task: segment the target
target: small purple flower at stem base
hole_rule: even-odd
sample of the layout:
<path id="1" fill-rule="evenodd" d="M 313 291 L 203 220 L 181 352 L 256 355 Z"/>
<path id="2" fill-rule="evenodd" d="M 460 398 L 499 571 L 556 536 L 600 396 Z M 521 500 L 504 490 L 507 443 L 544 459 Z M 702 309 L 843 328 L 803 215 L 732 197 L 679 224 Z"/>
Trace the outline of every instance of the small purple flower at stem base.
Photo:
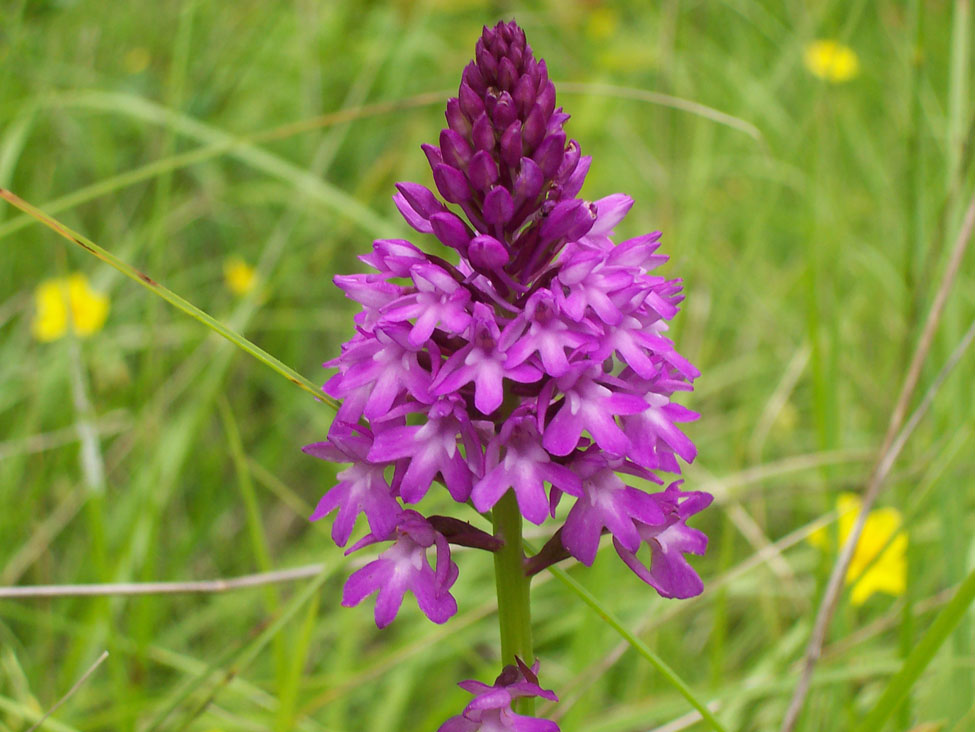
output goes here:
<path id="1" fill-rule="evenodd" d="M 437 732 L 559 732 L 559 726 L 553 721 L 516 714 L 512 709 L 512 703 L 518 698 L 535 697 L 557 702 L 557 697 L 552 691 L 541 688 L 538 683 L 537 672 L 540 664 L 537 660 L 530 669 L 519 658 L 516 665 L 507 665 L 492 686 L 472 680 L 460 682 L 459 686 L 475 696 L 461 715 L 452 718 L 441 725 Z"/>

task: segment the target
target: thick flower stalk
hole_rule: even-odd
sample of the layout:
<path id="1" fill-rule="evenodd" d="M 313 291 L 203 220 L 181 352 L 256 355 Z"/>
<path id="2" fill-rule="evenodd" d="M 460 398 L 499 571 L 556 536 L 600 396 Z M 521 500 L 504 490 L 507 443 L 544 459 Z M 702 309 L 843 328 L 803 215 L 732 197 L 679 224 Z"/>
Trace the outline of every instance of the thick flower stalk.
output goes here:
<path id="1" fill-rule="evenodd" d="M 703 554 L 707 538 L 685 522 L 711 502 L 708 494 L 680 490 L 680 480 L 655 493 L 637 486 L 663 482 L 657 472 L 680 473 L 680 461 L 694 460 L 696 448 L 677 425 L 698 417 L 671 399 L 676 392 L 689 391 L 699 372 L 678 353 L 666 333 L 682 299 L 680 281 L 650 273 L 668 258 L 659 253 L 659 232 L 613 243 L 613 231 L 634 202 L 620 193 L 589 201 L 578 196 L 592 161 L 562 129 L 569 117 L 559 106 L 544 61 L 536 59 L 515 22 L 485 28 L 455 98 L 449 99 L 438 145 L 423 145 L 438 194 L 417 183 L 398 183 L 394 204 L 433 252 L 402 239 L 379 240 L 362 260 L 376 272 L 335 277 L 336 284 L 363 308 L 355 317 L 355 335 L 326 366 L 338 369 L 323 390 L 343 402 L 325 442 L 307 446 L 304 451 L 330 461 L 351 463 L 317 506 L 313 520 L 337 511 L 331 537 L 344 547 L 359 515 L 364 514 L 370 533 L 348 551 L 390 542 L 377 559 L 351 575 L 342 602 L 352 606 L 377 591 L 376 622 L 381 627 L 391 622 L 408 590 L 431 620 L 442 623 L 457 610 L 450 590 L 458 574 L 448 544 L 472 546 L 495 552 L 504 663 L 517 675 L 529 696 L 543 696 L 532 671 L 527 583 L 531 575 L 566 557 L 592 565 L 603 534 L 610 534 L 617 553 L 638 576 L 664 597 L 689 598 L 703 587 L 684 554 Z M 488 702 L 475 702 L 445 730 L 551 730 L 555 724 L 517 715 L 494 693 Z M 492 515 L 493 535 L 446 516 L 423 516 L 413 508 L 437 484 L 455 501 Z M 521 519 L 540 525 L 554 520 L 563 497 L 572 504 L 541 553 L 526 560 L 521 549 Z M 637 557 L 645 545 L 648 563 Z"/>

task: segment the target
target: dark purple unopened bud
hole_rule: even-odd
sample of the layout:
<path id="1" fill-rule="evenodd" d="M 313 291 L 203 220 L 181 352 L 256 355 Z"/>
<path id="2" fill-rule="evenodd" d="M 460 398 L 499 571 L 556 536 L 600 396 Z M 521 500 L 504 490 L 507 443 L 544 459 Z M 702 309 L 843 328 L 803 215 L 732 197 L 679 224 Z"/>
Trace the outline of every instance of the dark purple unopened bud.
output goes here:
<path id="1" fill-rule="evenodd" d="M 442 156 L 445 163 L 461 170 L 465 170 L 473 154 L 469 144 L 464 136 L 450 129 L 446 129 L 441 131 L 439 140 Z"/>
<path id="2" fill-rule="evenodd" d="M 539 93 L 548 81 L 547 65 L 544 59 L 540 59 L 537 63 L 534 74 L 537 84 L 536 89 Z"/>
<path id="3" fill-rule="evenodd" d="M 470 135 L 472 126 L 470 121 L 464 114 L 460 107 L 459 100 L 455 97 L 451 97 L 447 102 L 445 116 L 450 129 L 466 137 Z"/>
<path id="4" fill-rule="evenodd" d="M 557 172 L 556 176 L 559 180 L 563 180 L 569 177 L 573 172 L 578 163 L 581 156 L 581 152 L 578 142 L 574 140 L 570 140 L 566 148 L 563 159 Z"/>
<path id="5" fill-rule="evenodd" d="M 466 82 L 462 82 L 460 86 L 458 96 L 460 107 L 469 120 L 474 120 L 485 111 L 483 100 Z"/>
<path id="6" fill-rule="evenodd" d="M 582 156 L 575 168 L 572 174 L 562 185 L 563 196 L 568 197 L 573 197 L 577 195 L 581 189 L 591 164 L 591 156 Z"/>
<path id="7" fill-rule="evenodd" d="M 523 154 L 521 131 L 521 125 L 520 121 L 516 120 L 507 127 L 500 140 L 501 156 L 505 163 L 511 167 L 517 166 Z"/>
<path id="8" fill-rule="evenodd" d="M 486 113 L 476 118 L 472 130 L 472 139 L 475 149 L 489 151 L 493 149 L 495 141 L 494 131 L 493 126 Z"/>
<path id="9" fill-rule="evenodd" d="M 471 183 L 477 190 L 486 191 L 491 187 L 498 178 L 499 172 L 496 163 L 490 153 L 485 150 L 481 150 L 472 157 L 468 170 L 468 175 Z"/>
<path id="10" fill-rule="evenodd" d="M 520 69 L 523 58 L 523 47 L 512 43 L 509 47 L 507 58 L 510 59 L 512 64 L 516 70 Z"/>
<path id="11" fill-rule="evenodd" d="M 544 138 L 546 127 L 546 117 L 542 111 L 540 106 L 536 104 L 532 108 L 525 121 L 523 128 L 523 140 L 529 150 L 534 150 Z"/>
<path id="12" fill-rule="evenodd" d="M 475 54 L 477 64 L 482 75 L 486 81 L 496 80 L 498 68 L 498 63 L 487 47 L 487 44 L 477 44 Z"/>
<path id="13" fill-rule="evenodd" d="M 473 91 L 482 96 L 487 90 L 488 86 L 476 64 L 472 61 L 465 68 L 462 74 L 462 80 L 468 84 Z"/>
<path id="14" fill-rule="evenodd" d="M 502 225 L 507 223 L 511 218 L 514 212 L 514 205 L 510 193 L 503 187 L 495 185 L 485 197 L 482 209 L 484 220 L 490 224 Z"/>
<path id="15" fill-rule="evenodd" d="M 541 239 L 547 241 L 562 239 L 575 240 L 582 236 L 592 228 L 596 214 L 595 207 L 588 202 L 578 199 L 571 199 L 558 202 L 542 222 L 539 233 Z"/>
<path id="16" fill-rule="evenodd" d="M 565 238 L 569 241 L 575 241 L 581 238 L 592 229 L 597 217 L 597 208 L 593 203 L 583 201 L 581 206 L 577 209 L 577 213 L 573 220 L 572 225 L 566 233 Z"/>
<path id="17" fill-rule="evenodd" d="M 392 197 L 395 205 L 403 217 L 410 226 L 422 233 L 432 233 L 432 228 L 428 219 L 416 212 L 401 193 L 397 193 Z"/>
<path id="18" fill-rule="evenodd" d="M 518 112 L 521 117 L 526 117 L 535 101 L 534 84 L 530 76 L 526 73 L 518 79 L 511 93 L 516 105 Z"/>
<path id="19" fill-rule="evenodd" d="M 518 72 L 514 63 L 508 57 L 503 57 L 500 62 L 498 69 L 498 83 L 499 87 L 505 90 L 510 90 L 514 86 L 518 79 Z"/>
<path id="20" fill-rule="evenodd" d="M 497 129 L 504 129 L 517 119 L 517 113 L 516 106 L 510 94 L 506 90 L 499 95 L 497 103 L 491 113 L 492 118 Z"/>
<path id="21" fill-rule="evenodd" d="M 429 219 L 434 233 L 439 240 L 447 246 L 455 249 L 466 256 L 467 249 L 473 233 L 460 218 L 451 212 L 443 212 L 434 215 Z"/>
<path id="22" fill-rule="evenodd" d="M 441 164 L 433 167 L 433 177 L 438 189 L 443 197 L 450 203 L 462 203 L 470 198 L 471 192 L 466 178 L 462 172 L 446 164 Z"/>
<path id="23" fill-rule="evenodd" d="M 540 168 L 546 178 L 552 178 L 558 170 L 562 162 L 565 152 L 565 134 L 560 132 L 549 136 L 543 140 L 534 153 L 533 158 Z"/>
<path id="24" fill-rule="evenodd" d="M 546 130 L 546 134 L 554 134 L 562 130 L 562 128 L 566 122 L 570 119 L 570 115 L 563 113 L 559 107 L 549 118 Z"/>
<path id="25" fill-rule="evenodd" d="M 540 167 L 531 158 L 523 157 L 520 162 L 520 169 L 514 184 L 515 191 L 516 195 L 527 200 L 533 199 L 540 193 L 545 181 L 545 177 Z"/>
<path id="26" fill-rule="evenodd" d="M 537 97 L 537 103 L 541 106 L 544 116 L 548 117 L 555 111 L 556 95 L 554 84 L 550 81 L 546 81 L 539 89 Z"/>
<path id="27" fill-rule="evenodd" d="M 498 101 L 499 95 L 498 90 L 492 87 L 487 91 L 483 97 L 486 112 L 490 118 L 493 114 L 494 109 Z"/>
<path id="28" fill-rule="evenodd" d="M 443 163 L 443 159 L 439 147 L 424 143 L 420 146 L 426 156 L 431 169 Z"/>
<path id="29" fill-rule="evenodd" d="M 527 41 L 525 31 L 513 21 L 507 26 L 511 29 L 512 39 L 512 43 L 516 48 L 525 49 L 527 48 Z"/>
<path id="30" fill-rule="evenodd" d="M 491 236 L 481 235 L 470 241 L 467 257 L 473 266 L 480 271 L 499 271 L 509 260 L 508 252 L 502 243 Z"/>
<path id="31" fill-rule="evenodd" d="M 424 218 L 428 219 L 434 214 L 446 210 L 443 205 L 430 190 L 420 184 L 407 182 L 396 183 L 396 187 L 414 210 Z"/>
<path id="32" fill-rule="evenodd" d="M 496 34 L 490 45 L 490 50 L 493 56 L 497 58 L 502 58 L 507 54 L 508 46 L 503 35 L 504 34 Z"/>

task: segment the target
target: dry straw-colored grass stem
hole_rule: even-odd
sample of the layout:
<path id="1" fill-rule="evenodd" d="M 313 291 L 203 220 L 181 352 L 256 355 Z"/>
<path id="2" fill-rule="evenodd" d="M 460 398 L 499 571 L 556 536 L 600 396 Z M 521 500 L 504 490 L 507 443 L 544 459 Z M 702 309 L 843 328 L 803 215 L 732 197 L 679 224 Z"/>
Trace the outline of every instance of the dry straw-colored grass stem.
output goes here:
<path id="1" fill-rule="evenodd" d="M 324 565 L 320 563 L 293 568 L 240 576 L 226 579 L 221 578 L 212 580 L 161 582 L 42 585 L 11 587 L 0 587 L 0 599 L 22 599 L 47 597 L 113 596 L 207 593 L 219 593 L 299 580 L 314 577 L 324 570 Z"/>
<path id="2" fill-rule="evenodd" d="M 813 672 L 820 657 L 830 623 L 835 612 L 849 566 L 869 513 L 873 506 L 897 457 L 917 423 L 927 410 L 938 388 L 970 341 L 972 329 L 946 364 L 903 430 L 904 421 L 929 353 L 949 295 L 961 266 L 968 243 L 975 227 L 975 197 L 970 203 L 921 335 L 890 418 L 886 434 L 878 454 L 877 461 L 865 488 L 860 513 L 835 563 L 816 616 L 810 639 L 803 658 L 801 675 L 782 723 L 781 732 L 792 732 L 797 722 L 810 688 Z"/>
<path id="3" fill-rule="evenodd" d="M 109 652 L 107 650 L 103 652 L 61 699 L 60 699 L 33 725 L 26 732 L 34 732 L 42 726 L 47 719 L 80 689 L 83 684 L 87 681 L 98 668 L 109 656 Z"/>

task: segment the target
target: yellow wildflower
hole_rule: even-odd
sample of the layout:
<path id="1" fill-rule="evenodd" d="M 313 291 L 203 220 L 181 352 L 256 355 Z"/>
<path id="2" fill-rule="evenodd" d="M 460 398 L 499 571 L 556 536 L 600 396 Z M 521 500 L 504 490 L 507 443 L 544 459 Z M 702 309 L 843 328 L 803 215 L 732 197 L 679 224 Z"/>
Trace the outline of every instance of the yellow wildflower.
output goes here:
<path id="1" fill-rule="evenodd" d="M 859 72 L 859 60 L 857 54 L 850 48 L 834 40 L 816 40 L 806 46 L 804 52 L 804 62 L 807 69 L 817 77 L 833 83 L 843 83 L 856 77 Z"/>
<path id="2" fill-rule="evenodd" d="M 109 298 L 105 295 L 91 290 L 86 275 L 79 273 L 75 273 L 65 277 L 48 279 L 42 282 L 35 290 L 35 301 L 36 311 L 31 330 L 37 339 L 43 342 L 51 342 L 64 336 L 70 327 L 77 336 L 86 337 L 100 330 L 106 320 L 109 309 Z"/>
<path id="3" fill-rule="evenodd" d="M 894 508 L 882 508 L 870 512 L 846 575 L 846 585 L 854 584 L 850 601 L 855 605 L 861 605 L 877 591 L 896 596 L 903 595 L 906 588 L 906 553 L 908 541 L 906 533 L 901 531 L 902 519 L 900 512 Z M 839 543 L 845 543 L 859 514 L 861 503 L 859 497 L 853 494 L 842 494 L 837 500 Z M 810 543 L 825 551 L 834 551 L 832 527 L 823 527 L 809 536 Z"/>
<path id="4" fill-rule="evenodd" d="M 256 284 L 257 278 L 254 268 L 242 259 L 238 257 L 231 257 L 226 260 L 224 264 L 224 277 L 227 288 L 237 295 L 244 295 L 250 292 Z"/>

